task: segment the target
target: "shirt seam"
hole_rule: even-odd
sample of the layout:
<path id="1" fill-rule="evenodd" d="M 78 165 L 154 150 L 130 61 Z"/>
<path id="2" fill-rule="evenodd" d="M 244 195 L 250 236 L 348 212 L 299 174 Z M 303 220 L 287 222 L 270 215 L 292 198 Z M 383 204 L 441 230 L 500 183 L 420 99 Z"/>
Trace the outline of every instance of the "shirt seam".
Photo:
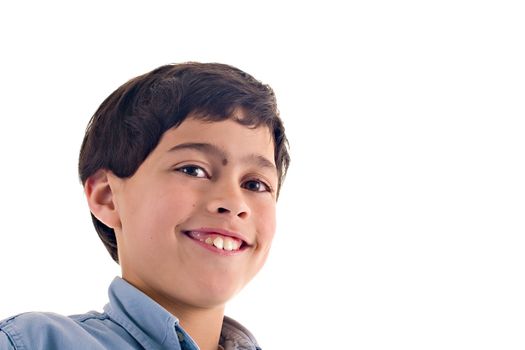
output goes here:
<path id="1" fill-rule="evenodd" d="M 6 321 L 3 325 L 0 325 L 0 330 L 5 333 L 13 345 L 15 349 L 16 350 L 23 350 L 28 349 L 23 341 L 23 339 L 20 333 L 15 325 L 14 320 L 17 316 L 15 316 L 10 319 Z"/>
<path id="2" fill-rule="evenodd" d="M 119 317 L 117 314 L 113 313 L 111 309 L 108 309 L 106 313 L 107 313 L 109 319 L 118 324 L 128 332 L 144 349 L 148 349 L 153 347 L 147 337 L 137 330 L 137 328 L 130 322 L 129 322 L 124 318 Z"/>
<path id="3" fill-rule="evenodd" d="M 99 320 L 103 320 L 110 319 L 109 315 L 106 313 L 99 313 L 98 315 L 92 314 L 86 313 L 88 314 L 77 315 L 67 316 L 70 318 L 75 321 L 79 323 L 83 323 L 90 320 L 94 319 Z"/>

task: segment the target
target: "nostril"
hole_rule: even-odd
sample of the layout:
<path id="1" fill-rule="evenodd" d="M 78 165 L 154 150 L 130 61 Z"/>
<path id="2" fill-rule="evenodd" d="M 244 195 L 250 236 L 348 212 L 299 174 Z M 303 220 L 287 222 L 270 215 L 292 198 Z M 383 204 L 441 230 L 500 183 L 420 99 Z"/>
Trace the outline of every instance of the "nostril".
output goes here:
<path id="1" fill-rule="evenodd" d="M 225 208 L 219 207 L 218 210 L 219 213 L 222 213 L 229 212 L 229 210 Z"/>

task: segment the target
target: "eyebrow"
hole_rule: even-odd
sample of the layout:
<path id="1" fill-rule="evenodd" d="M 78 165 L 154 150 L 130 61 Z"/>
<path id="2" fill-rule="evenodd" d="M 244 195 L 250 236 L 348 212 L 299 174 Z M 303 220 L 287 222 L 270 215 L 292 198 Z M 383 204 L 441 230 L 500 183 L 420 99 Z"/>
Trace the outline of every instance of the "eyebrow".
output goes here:
<path id="1" fill-rule="evenodd" d="M 217 158 L 224 159 L 228 159 L 227 153 L 223 150 L 215 145 L 207 143 L 183 143 L 172 147 L 167 151 L 170 152 L 177 151 L 187 149 L 195 150 L 203 153 L 207 153 L 212 155 Z M 269 160 L 265 157 L 259 154 L 248 154 L 241 159 L 242 162 L 256 164 L 263 168 L 268 168 L 276 172 L 277 172 L 276 166 Z"/>

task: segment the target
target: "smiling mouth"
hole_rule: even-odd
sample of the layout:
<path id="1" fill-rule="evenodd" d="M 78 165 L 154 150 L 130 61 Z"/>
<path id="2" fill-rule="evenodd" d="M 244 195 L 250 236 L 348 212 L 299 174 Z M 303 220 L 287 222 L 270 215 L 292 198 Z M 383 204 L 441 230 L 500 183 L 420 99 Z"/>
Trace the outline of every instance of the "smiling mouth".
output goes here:
<path id="1" fill-rule="evenodd" d="M 249 247 L 247 243 L 239 238 L 227 236 L 218 233 L 212 232 L 190 231 L 183 231 L 183 233 L 192 239 L 204 244 L 210 248 L 225 252 L 238 252 L 243 250 Z"/>

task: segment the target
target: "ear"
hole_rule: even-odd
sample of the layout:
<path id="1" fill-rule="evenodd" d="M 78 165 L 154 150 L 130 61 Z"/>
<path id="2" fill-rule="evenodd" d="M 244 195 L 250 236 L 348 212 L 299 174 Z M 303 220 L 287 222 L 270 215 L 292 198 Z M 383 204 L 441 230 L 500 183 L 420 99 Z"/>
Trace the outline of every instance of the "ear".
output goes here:
<path id="1" fill-rule="evenodd" d="M 105 169 L 100 169 L 89 177 L 84 184 L 84 190 L 91 212 L 96 218 L 107 226 L 114 229 L 121 226 L 120 218 L 116 207 L 114 194 L 109 177 L 114 176 L 111 172 Z"/>

